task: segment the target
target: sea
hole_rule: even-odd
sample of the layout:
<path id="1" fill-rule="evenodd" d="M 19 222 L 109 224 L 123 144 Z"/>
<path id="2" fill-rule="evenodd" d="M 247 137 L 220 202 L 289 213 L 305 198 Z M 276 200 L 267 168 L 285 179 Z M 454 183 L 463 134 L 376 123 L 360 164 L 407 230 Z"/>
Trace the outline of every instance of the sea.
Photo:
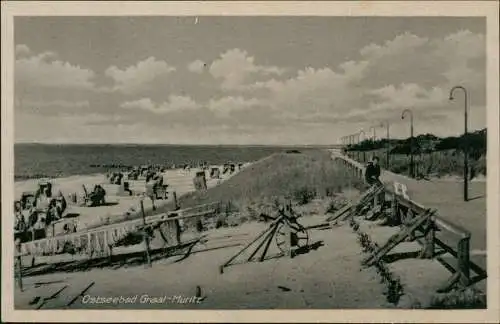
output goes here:
<path id="1" fill-rule="evenodd" d="M 187 145 L 152 145 L 130 144 L 26 144 L 14 144 L 14 175 L 15 181 L 19 181 L 34 178 L 52 178 L 91 174 L 106 172 L 112 166 L 136 166 L 148 164 L 155 164 L 168 166 L 186 164 L 197 165 L 201 163 L 207 163 L 213 165 L 220 165 L 227 162 L 240 163 L 255 161 L 275 153 L 297 150 L 301 151 L 322 148 L 322 146 L 231 146 L 205 145 L 201 146 Z"/>

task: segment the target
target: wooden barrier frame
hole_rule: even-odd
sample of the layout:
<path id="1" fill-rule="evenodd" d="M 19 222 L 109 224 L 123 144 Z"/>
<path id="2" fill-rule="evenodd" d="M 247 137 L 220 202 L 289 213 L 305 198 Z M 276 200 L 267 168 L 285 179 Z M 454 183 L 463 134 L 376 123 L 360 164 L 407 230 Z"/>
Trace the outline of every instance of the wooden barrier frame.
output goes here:
<path id="1" fill-rule="evenodd" d="M 470 260 L 470 244 L 471 232 L 436 215 L 433 215 L 430 222 L 416 229 L 420 231 L 424 236 L 424 240 L 417 238 L 417 242 L 424 246 L 420 257 L 429 258 L 434 258 L 436 245 L 452 255 L 456 260 L 456 265 L 451 265 L 438 256 L 436 259 L 454 274 L 449 280 L 440 290 L 443 292 L 450 290 L 454 284 L 460 283 L 463 286 L 468 286 L 487 278 L 487 272 L 479 266 Z M 393 189 L 385 187 L 386 195 L 392 198 L 392 217 L 401 223 L 405 223 L 402 217 L 403 209 L 410 212 L 406 221 L 410 220 L 426 211 L 425 207 L 410 199 L 402 184 L 395 183 Z M 347 169 L 350 175 L 358 177 L 362 177 L 366 168 L 361 164 L 344 155 L 338 154 L 333 154 L 334 160 L 339 163 Z M 445 230 L 459 237 L 455 247 L 450 246 L 435 237 L 435 230 Z M 475 277 L 471 279 L 471 270 L 476 273 Z M 411 239 L 416 239 L 413 234 Z"/>

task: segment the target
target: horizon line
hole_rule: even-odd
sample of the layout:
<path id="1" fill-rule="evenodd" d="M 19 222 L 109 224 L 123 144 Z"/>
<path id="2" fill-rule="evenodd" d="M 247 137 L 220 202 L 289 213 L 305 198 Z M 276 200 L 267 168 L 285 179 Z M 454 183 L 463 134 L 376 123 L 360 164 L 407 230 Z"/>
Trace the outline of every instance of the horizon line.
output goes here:
<path id="1" fill-rule="evenodd" d="M 121 142 L 115 143 L 98 143 L 68 142 L 14 142 L 13 145 L 148 145 L 171 146 L 275 146 L 273 147 L 280 146 L 295 146 L 293 147 L 302 146 L 300 147 L 309 146 L 331 146 L 342 145 L 333 143 L 331 144 L 251 144 L 253 143 L 245 144 L 240 144 L 236 143 L 230 144 L 215 144 L 217 143 L 210 144 L 206 143 L 202 144 L 192 143 L 151 143 L 131 142 L 125 143 Z"/>

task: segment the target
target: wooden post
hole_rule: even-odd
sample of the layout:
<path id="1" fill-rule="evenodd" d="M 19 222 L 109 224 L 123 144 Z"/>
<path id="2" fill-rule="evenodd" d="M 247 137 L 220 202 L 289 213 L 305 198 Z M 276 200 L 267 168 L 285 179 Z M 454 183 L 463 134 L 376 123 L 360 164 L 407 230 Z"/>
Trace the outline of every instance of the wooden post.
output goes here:
<path id="1" fill-rule="evenodd" d="M 267 242 L 265 246 L 261 256 L 259 259 L 260 262 L 264 261 L 266 255 L 270 245 L 273 238 L 274 237 L 279 225 L 279 223 L 277 223 L 272 230 L 271 229 L 269 236 L 264 240 L 267 240 Z"/>
<path id="2" fill-rule="evenodd" d="M 377 208 L 379 204 L 379 194 L 377 193 L 375 193 L 373 197 L 373 209 Z M 372 185 L 372 189 L 373 187 L 374 186 L 376 185 Z"/>
<path id="3" fill-rule="evenodd" d="M 421 253 L 420 257 L 426 259 L 431 259 L 434 257 L 435 249 L 435 229 L 434 216 L 430 216 L 426 224 L 425 229 L 425 233 L 424 246 Z"/>
<path id="4" fill-rule="evenodd" d="M 22 269 L 22 263 L 21 250 L 22 252 L 21 245 L 21 241 L 20 239 L 16 239 L 15 243 L 16 253 L 17 254 L 15 260 L 16 258 L 15 274 L 17 281 L 18 286 L 21 292 L 22 291 L 23 291 Z"/>
<path id="5" fill-rule="evenodd" d="M 92 250 L 91 239 L 91 235 L 90 231 L 87 235 L 87 254 L 89 255 L 89 259 L 93 258 L 92 257 L 92 253 L 93 252 Z"/>
<path id="6" fill-rule="evenodd" d="M 177 194 L 175 190 L 173 193 L 174 211 L 175 210 L 179 210 L 180 208 L 179 204 L 178 206 Z"/>
<path id="7" fill-rule="evenodd" d="M 291 228 L 288 223 L 289 222 L 284 222 L 285 228 L 286 226 L 287 246 L 288 248 L 287 253 L 290 258 L 293 258 L 292 247 L 293 249 L 292 242 L 292 232 Z"/>
<path id="8" fill-rule="evenodd" d="M 407 208 L 406 216 L 406 220 L 405 223 L 407 224 L 411 224 L 413 220 L 414 220 L 416 216 L 414 212 L 411 208 Z M 408 236 L 406 240 L 407 242 L 411 242 L 415 240 L 415 231 L 411 231 Z M 410 225 L 404 225 L 407 227 Z"/>
<path id="9" fill-rule="evenodd" d="M 392 196 L 392 200 L 391 207 L 392 208 L 391 215 L 391 223 L 394 224 L 401 224 L 400 214 L 399 211 L 397 199 L 395 192 Z"/>
<path id="10" fill-rule="evenodd" d="M 146 217 L 145 213 L 143 200 L 140 201 L 140 202 L 142 217 L 143 222 L 143 226 L 144 226 L 142 230 L 143 232 L 143 240 L 145 244 L 145 250 L 147 265 L 149 267 L 151 267 L 150 248 L 149 243 L 149 239 L 148 235 L 146 231 Z"/>
<path id="11" fill-rule="evenodd" d="M 112 259 L 113 247 L 111 243 L 110 244 L 109 231 L 106 231 L 104 235 L 104 243 L 107 248 L 107 251 L 109 262 L 112 263 Z"/>
<path id="12" fill-rule="evenodd" d="M 470 283 L 470 279 L 469 256 L 469 238 L 462 238 L 458 243 L 457 250 L 458 254 L 457 257 L 458 269 L 457 269 L 460 273 L 460 281 L 464 286 L 468 286 Z"/>
<path id="13" fill-rule="evenodd" d="M 203 231 L 203 227 L 202 216 L 197 216 L 195 219 L 196 223 L 196 226 L 197 232 L 201 232 Z"/>

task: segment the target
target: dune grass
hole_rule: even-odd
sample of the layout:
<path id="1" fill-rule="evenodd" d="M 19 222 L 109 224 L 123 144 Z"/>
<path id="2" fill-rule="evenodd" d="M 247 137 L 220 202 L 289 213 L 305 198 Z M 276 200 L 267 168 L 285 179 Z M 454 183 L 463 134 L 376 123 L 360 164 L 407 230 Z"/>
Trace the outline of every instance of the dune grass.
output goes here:
<path id="1" fill-rule="evenodd" d="M 296 205 L 304 205 L 316 198 L 332 197 L 347 187 L 359 188 L 362 184 L 360 180 L 354 178 L 338 167 L 332 160 L 329 152 L 322 150 L 289 150 L 291 151 L 273 154 L 248 166 L 224 182 L 203 192 L 199 191 L 188 193 L 179 197 L 177 202 L 181 209 L 217 202 L 221 204 L 221 214 L 234 216 L 236 222 L 241 223 L 248 219 L 257 219 L 261 213 L 272 214 L 280 204 L 290 201 Z M 141 218 L 140 210 L 134 212 L 115 217 L 111 220 L 107 219 L 94 224 L 90 228 Z M 175 210 L 173 201 L 160 206 L 155 210 L 146 210 L 146 216 L 158 214 Z M 239 212 L 243 215 L 235 215 Z"/>
<path id="2" fill-rule="evenodd" d="M 214 202 L 220 202 L 227 212 L 235 213 L 239 212 L 250 218 L 258 217 L 259 211 L 275 208 L 280 203 L 291 200 L 295 205 L 304 205 L 316 198 L 332 197 L 347 187 L 359 187 L 361 182 L 345 173 L 335 165 L 327 151 L 316 150 L 312 151 L 274 154 L 268 158 L 253 164 L 223 183 L 204 192 L 192 192 L 179 198 L 179 205 L 183 208 Z"/>
<path id="3" fill-rule="evenodd" d="M 452 175 L 463 175 L 463 153 L 458 150 L 446 150 L 444 151 L 439 151 L 414 155 L 415 172 L 416 176 L 436 176 L 440 177 Z M 409 174 L 410 168 L 410 156 L 405 154 L 390 154 L 390 165 L 389 170 L 395 173 L 402 174 Z M 486 155 L 478 156 L 469 156 L 470 177 L 474 178 L 482 175 L 486 176 Z M 364 163 L 373 156 L 378 156 L 380 160 L 382 167 L 386 168 L 386 151 L 383 149 L 363 152 L 354 151 L 350 152 L 350 156 L 357 160 Z"/>

